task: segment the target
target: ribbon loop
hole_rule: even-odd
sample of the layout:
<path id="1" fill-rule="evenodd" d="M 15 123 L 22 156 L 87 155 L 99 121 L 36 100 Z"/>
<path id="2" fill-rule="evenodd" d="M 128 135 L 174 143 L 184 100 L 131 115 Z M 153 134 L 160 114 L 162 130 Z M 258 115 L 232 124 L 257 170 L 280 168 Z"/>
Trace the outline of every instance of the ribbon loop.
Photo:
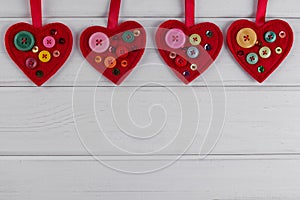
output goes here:
<path id="1" fill-rule="evenodd" d="M 194 0 L 185 0 L 185 23 L 187 27 L 190 27 L 194 25 L 195 23 L 195 4 Z"/>
<path id="2" fill-rule="evenodd" d="M 257 10 L 256 17 L 256 24 L 259 26 L 263 25 L 265 22 L 266 12 L 268 0 L 258 0 Z"/>
<path id="3" fill-rule="evenodd" d="M 42 27 L 42 4 L 41 0 L 30 0 L 31 14 L 32 19 L 32 23 L 34 27 L 38 28 Z"/>
<path id="4" fill-rule="evenodd" d="M 107 27 L 109 29 L 113 29 L 117 27 L 118 25 L 119 14 L 121 2 L 121 0 L 111 0 L 110 4 L 110 8 L 109 13 Z"/>

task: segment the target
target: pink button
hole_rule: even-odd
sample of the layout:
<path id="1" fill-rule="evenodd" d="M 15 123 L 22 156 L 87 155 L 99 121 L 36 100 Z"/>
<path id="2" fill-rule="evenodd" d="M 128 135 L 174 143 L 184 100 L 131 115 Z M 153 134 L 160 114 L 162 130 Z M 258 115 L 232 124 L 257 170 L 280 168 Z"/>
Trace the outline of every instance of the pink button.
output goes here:
<path id="1" fill-rule="evenodd" d="M 46 48 L 50 48 L 54 47 L 55 43 L 55 39 L 51 36 L 46 36 L 43 40 L 43 44 Z"/>
<path id="2" fill-rule="evenodd" d="M 168 31 L 165 37 L 165 40 L 167 44 L 170 48 L 177 49 L 183 47 L 183 44 L 184 46 L 186 40 L 186 36 L 182 30 L 176 28 Z"/>
<path id="3" fill-rule="evenodd" d="M 89 39 L 89 46 L 94 52 L 98 53 L 102 53 L 106 51 L 109 47 L 110 44 L 109 39 L 106 34 L 105 34 L 101 32 L 97 32 L 93 34 L 92 34 Z"/>

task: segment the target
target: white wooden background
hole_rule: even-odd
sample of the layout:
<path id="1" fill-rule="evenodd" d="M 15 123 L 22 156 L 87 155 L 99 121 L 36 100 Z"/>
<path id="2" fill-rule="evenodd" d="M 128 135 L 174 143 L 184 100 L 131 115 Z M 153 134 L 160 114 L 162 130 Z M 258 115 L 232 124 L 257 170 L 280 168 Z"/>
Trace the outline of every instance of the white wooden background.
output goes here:
<path id="1" fill-rule="evenodd" d="M 106 25 L 106 18 L 109 4 L 109 0 L 44 0 L 44 22 L 60 21 L 69 25 L 73 32 L 76 42 L 71 57 L 57 75 L 40 88 L 35 87 L 10 60 L 2 42 L 0 46 L 0 61 L 1 65 L 0 84 L 0 199 L 70 199 L 74 200 L 119 199 L 175 199 L 220 199 L 224 200 L 235 199 L 247 200 L 262 199 L 300 199 L 300 193 L 300 43 L 298 39 L 300 32 L 300 4 L 298 0 L 270 0 L 268 10 L 268 18 L 282 18 L 291 24 L 295 32 L 295 44 L 290 54 L 278 70 L 263 84 L 256 83 L 236 64 L 225 45 L 216 63 L 190 86 L 183 85 L 163 63 L 154 47 L 153 39 L 156 27 L 162 22 L 171 18 L 182 19 L 184 15 L 183 0 L 123 0 L 120 21 L 135 19 L 146 27 L 148 34 L 147 50 L 141 62 L 121 86 L 116 88 L 109 82 L 99 76 L 92 67 L 86 66 L 78 49 L 78 39 L 81 31 L 92 24 Z M 253 19 L 255 15 L 256 0 L 197 0 L 196 22 L 211 21 L 220 26 L 225 34 L 230 23 L 239 18 Z M 5 30 L 13 23 L 21 21 L 30 21 L 29 5 L 27 0 L 0 0 L 0 38 L 4 37 Z"/>

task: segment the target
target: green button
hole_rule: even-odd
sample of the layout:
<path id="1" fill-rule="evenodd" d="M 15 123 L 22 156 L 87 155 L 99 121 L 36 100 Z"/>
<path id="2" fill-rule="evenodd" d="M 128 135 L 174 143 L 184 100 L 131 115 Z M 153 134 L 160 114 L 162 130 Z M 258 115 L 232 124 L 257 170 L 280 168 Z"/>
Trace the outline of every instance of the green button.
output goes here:
<path id="1" fill-rule="evenodd" d="M 266 42 L 271 43 L 275 42 L 276 38 L 276 34 L 272 31 L 269 31 L 265 33 L 264 38 Z"/>
<path id="2" fill-rule="evenodd" d="M 123 41 L 128 42 L 126 43 L 130 43 L 133 42 L 135 38 L 134 39 L 134 35 L 131 31 L 127 31 L 123 33 L 122 37 Z"/>
<path id="3" fill-rule="evenodd" d="M 17 33 L 14 38 L 14 44 L 17 49 L 21 51 L 27 51 L 31 50 L 35 43 L 35 40 L 33 35 L 29 32 L 25 31 L 20 31 L 22 32 Z"/>
<path id="4" fill-rule="evenodd" d="M 258 55 L 255 53 L 249 53 L 246 58 L 246 59 L 248 63 L 253 65 L 257 63 L 258 61 Z"/>

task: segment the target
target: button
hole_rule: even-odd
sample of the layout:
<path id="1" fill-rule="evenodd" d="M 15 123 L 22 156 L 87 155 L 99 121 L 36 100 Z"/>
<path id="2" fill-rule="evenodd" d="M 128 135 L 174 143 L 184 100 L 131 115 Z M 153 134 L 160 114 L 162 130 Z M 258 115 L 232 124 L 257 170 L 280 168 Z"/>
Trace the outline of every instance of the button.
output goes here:
<path id="1" fill-rule="evenodd" d="M 257 63 L 258 61 L 258 55 L 255 53 L 249 53 L 246 58 L 246 59 L 249 64 L 253 64 L 252 65 Z"/>
<path id="2" fill-rule="evenodd" d="M 39 50 L 38 46 L 34 46 L 32 49 L 33 54 L 34 53 L 37 53 Z"/>
<path id="3" fill-rule="evenodd" d="M 263 73 L 265 70 L 266 69 L 262 66 L 259 66 L 257 69 L 259 73 Z"/>
<path id="4" fill-rule="evenodd" d="M 175 59 L 176 57 L 176 53 L 174 52 L 170 52 L 169 56 L 171 59 Z"/>
<path id="5" fill-rule="evenodd" d="M 282 48 L 278 47 L 275 49 L 275 51 L 277 54 L 281 54 L 282 52 Z"/>
<path id="6" fill-rule="evenodd" d="M 106 57 L 104 61 L 104 65 L 108 68 L 112 68 L 116 66 L 116 59 L 114 57 L 110 56 L 108 57 Z"/>
<path id="7" fill-rule="evenodd" d="M 122 60 L 121 63 L 122 68 L 123 67 L 127 67 L 128 65 L 128 61 L 126 60 Z"/>
<path id="8" fill-rule="evenodd" d="M 37 66 L 37 62 L 35 58 L 27 58 L 25 64 L 27 65 L 25 66 L 31 69 L 33 69 Z"/>
<path id="9" fill-rule="evenodd" d="M 209 38 L 211 38 L 213 36 L 213 32 L 209 30 L 206 32 L 206 36 Z"/>
<path id="10" fill-rule="evenodd" d="M 266 42 L 270 43 L 275 42 L 276 38 L 276 35 L 273 31 L 269 31 L 265 33 L 264 38 Z"/>
<path id="11" fill-rule="evenodd" d="M 51 55 L 48 51 L 44 50 L 40 52 L 38 56 L 40 61 L 43 62 L 49 62 L 51 58 Z"/>
<path id="12" fill-rule="evenodd" d="M 195 64 L 191 64 L 190 68 L 192 71 L 196 71 L 197 69 L 197 65 Z"/>
<path id="13" fill-rule="evenodd" d="M 196 34 L 192 34 L 189 38 L 190 43 L 193 45 L 199 45 L 201 43 L 201 39 L 200 35 Z"/>
<path id="14" fill-rule="evenodd" d="M 210 44 L 205 44 L 204 48 L 206 51 L 210 51 L 212 48 Z"/>
<path id="15" fill-rule="evenodd" d="M 135 40 L 134 35 L 131 31 L 127 31 L 123 33 L 122 36 L 123 41 L 129 43 L 133 42 Z"/>
<path id="16" fill-rule="evenodd" d="M 199 50 L 195 47 L 189 47 L 187 51 L 187 53 L 188 57 L 193 58 L 197 58 L 199 55 Z"/>
<path id="17" fill-rule="evenodd" d="M 279 34 L 280 39 L 281 38 L 285 38 L 286 37 L 286 33 L 283 31 L 282 30 Z"/>
<path id="18" fill-rule="evenodd" d="M 137 37 L 140 35 L 140 31 L 137 29 L 133 31 L 134 36 Z"/>
<path id="19" fill-rule="evenodd" d="M 64 38 L 60 38 L 59 40 L 59 44 L 65 44 L 65 42 L 66 42 Z"/>
<path id="20" fill-rule="evenodd" d="M 43 40 L 43 44 L 46 48 L 50 48 L 54 47 L 55 43 L 55 39 L 51 36 L 46 36 Z"/>
<path id="21" fill-rule="evenodd" d="M 183 76 L 187 77 L 190 76 L 190 72 L 186 70 L 186 71 L 183 72 Z"/>
<path id="22" fill-rule="evenodd" d="M 97 32 L 93 34 L 92 34 L 89 39 L 89 46 L 92 50 L 93 51 L 97 53 L 102 53 L 106 51 L 109 47 L 110 41 L 109 43 L 109 39 L 107 35 L 101 32 Z"/>
<path id="23" fill-rule="evenodd" d="M 237 52 L 238 57 L 239 56 L 240 57 L 244 56 L 244 51 L 240 50 Z"/>
<path id="24" fill-rule="evenodd" d="M 179 67 L 183 67 L 187 65 L 187 60 L 180 56 L 177 56 L 175 60 L 175 64 Z"/>
<path id="25" fill-rule="evenodd" d="M 257 40 L 257 36 L 254 30 L 250 28 L 242 28 L 237 34 L 236 39 L 239 46 L 243 48 L 250 48 L 254 46 Z"/>
<path id="26" fill-rule="evenodd" d="M 118 58 L 126 58 L 128 55 L 128 49 L 126 47 L 122 46 L 118 47 L 116 50 L 116 54 Z"/>
<path id="27" fill-rule="evenodd" d="M 37 71 L 36 72 L 36 76 L 40 78 L 42 78 L 44 75 L 43 71 L 39 70 Z"/>
<path id="28" fill-rule="evenodd" d="M 50 35 L 57 35 L 57 33 L 58 33 L 56 29 L 51 29 L 50 31 Z"/>
<path id="29" fill-rule="evenodd" d="M 96 56 L 95 58 L 95 62 L 98 63 L 100 63 L 102 60 L 101 56 Z"/>
<path id="30" fill-rule="evenodd" d="M 60 55 L 60 51 L 58 50 L 54 50 L 53 53 L 54 58 L 55 57 L 59 57 Z"/>
<path id="31" fill-rule="evenodd" d="M 112 73 L 117 76 L 118 75 L 120 74 L 120 70 L 118 68 L 114 68 L 116 69 L 113 69 Z"/>
<path id="32" fill-rule="evenodd" d="M 271 52 L 270 48 L 269 48 L 265 46 L 266 47 L 262 47 L 259 51 L 259 53 L 260 57 L 265 58 L 269 58 L 271 56 Z"/>
<path id="33" fill-rule="evenodd" d="M 21 31 L 15 35 L 14 40 L 14 44 L 17 49 L 21 51 L 27 51 L 31 50 L 31 49 L 34 45 L 35 41 L 34 36 L 29 32 L 25 31 Z"/>
<path id="34" fill-rule="evenodd" d="M 181 48 L 185 44 L 186 38 L 186 37 L 183 31 L 175 28 L 168 31 L 165 37 L 165 41 L 166 43 L 170 48 L 177 49 Z"/>

